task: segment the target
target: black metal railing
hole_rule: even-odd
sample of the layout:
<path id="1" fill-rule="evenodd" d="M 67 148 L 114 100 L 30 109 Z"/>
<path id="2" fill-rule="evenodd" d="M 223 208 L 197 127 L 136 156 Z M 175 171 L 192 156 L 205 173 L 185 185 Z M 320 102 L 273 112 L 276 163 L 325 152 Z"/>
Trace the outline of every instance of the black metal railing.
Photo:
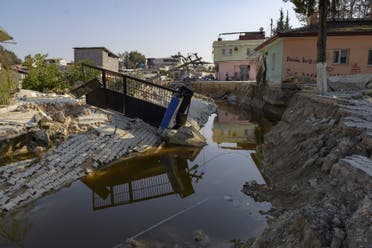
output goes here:
<path id="1" fill-rule="evenodd" d="M 169 195 L 178 193 L 173 189 L 168 177 L 166 173 L 162 174 L 129 182 L 124 184 L 116 185 L 110 187 L 110 193 L 104 198 L 92 191 L 93 209 L 95 210 L 127 204 L 148 200 Z"/>
<path id="2" fill-rule="evenodd" d="M 184 86 L 177 90 L 160 85 L 141 79 L 121 73 L 109 70 L 99 67 L 86 64 L 82 64 L 83 76 L 84 83 L 96 81 L 96 84 L 101 84 L 100 88 L 93 91 L 86 95 L 87 103 L 96 106 L 111 109 L 123 113 L 127 116 L 135 118 L 140 118 L 151 125 L 155 126 L 159 126 L 166 110 L 174 94 L 184 97 L 177 113 L 176 123 L 175 128 L 182 126 L 185 122 L 185 115 L 187 118 L 187 113 L 192 95 L 192 92 Z"/>
<path id="3" fill-rule="evenodd" d="M 178 92 L 177 90 L 159 85 L 153 83 L 142 79 L 137 78 L 121 73 L 109 70 L 99 67 L 86 64 L 82 64 L 83 72 L 83 79 L 85 83 L 92 79 L 96 77 L 102 84 L 103 88 L 120 93 L 142 100 L 165 107 L 167 107 L 172 97 L 172 95 Z"/>

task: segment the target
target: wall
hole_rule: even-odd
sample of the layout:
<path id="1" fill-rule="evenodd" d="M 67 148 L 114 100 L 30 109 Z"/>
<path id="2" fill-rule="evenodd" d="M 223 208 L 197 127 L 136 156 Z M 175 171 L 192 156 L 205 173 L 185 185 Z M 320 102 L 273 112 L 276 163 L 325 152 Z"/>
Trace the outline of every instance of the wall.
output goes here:
<path id="1" fill-rule="evenodd" d="M 247 60 L 251 60 L 256 58 L 256 56 L 251 56 L 247 55 L 247 48 L 251 48 L 250 49 L 253 53 L 253 49 L 263 42 L 264 40 L 225 40 L 221 41 L 214 41 L 213 46 L 214 62 L 230 61 Z M 227 51 L 232 48 L 232 54 L 231 56 L 227 56 L 222 54 L 222 49 L 225 49 Z M 237 48 L 237 50 L 234 49 Z"/>
<path id="2" fill-rule="evenodd" d="M 368 66 L 368 50 L 372 48 L 372 36 L 330 36 L 327 40 L 327 72 L 328 76 L 353 74 L 356 73 L 372 73 L 372 66 Z M 317 50 L 316 45 L 317 37 L 298 37 L 294 38 L 285 38 L 283 50 L 284 50 L 283 65 L 283 80 L 294 78 L 297 78 L 303 81 L 316 81 L 316 60 Z M 333 49 L 349 49 L 349 60 L 347 64 L 333 64 Z"/>
<path id="3" fill-rule="evenodd" d="M 280 84 L 282 80 L 282 74 L 283 52 L 283 41 L 282 39 L 278 39 L 278 40 L 274 42 L 267 47 L 267 54 L 266 58 L 267 64 L 266 77 L 267 81 L 271 84 Z"/>
<path id="4" fill-rule="evenodd" d="M 227 93 L 231 93 L 239 97 L 240 95 L 243 91 L 246 91 L 252 86 L 257 84 L 254 82 L 231 81 L 196 81 L 187 84 L 187 87 L 190 87 L 194 92 L 206 95 L 207 96 L 215 98 L 218 98 L 222 96 Z"/>
<path id="5" fill-rule="evenodd" d="M 103 51 L 103 67 L 110 70 L 115 71 L 119 71 L 119 62 L 118 58 L 109 56 L 107 52 L 105 51 Z"/>
<path id="6" fill-rule="evenodd" d="M 92 62 L 94 66 L 102 66 L 102 49 L 74 49 L 74 62 L 76 63 L 83 60 L 88 60 Z"/>
<path id="7" fill-rule="evenodd" d="M 226 78 L 226 73 L 230 74 L 229 75 L 230 80 L 234 80 L 232 79 L 235 74 L 235 71 L 238 75 L 238 79 L 234 79 L 236 80 L 240 80 L 240 65 L 250 65 L 249 76 L 249 80 L 255 80 L 256 78 L 256 69 L 257 71 L 256 61 L 230 61 L 226 62 L 218 62 L 218 66 L 217 79 L 220 80 L 225 80 Z"/>

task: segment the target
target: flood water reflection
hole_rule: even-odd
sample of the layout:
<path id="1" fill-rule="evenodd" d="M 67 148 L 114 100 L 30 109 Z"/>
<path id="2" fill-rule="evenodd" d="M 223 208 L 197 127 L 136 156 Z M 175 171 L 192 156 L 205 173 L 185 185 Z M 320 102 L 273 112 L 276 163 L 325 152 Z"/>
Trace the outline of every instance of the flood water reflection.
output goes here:
<path id="1" fill-rule="evenodd" d="M 207 139 L 208 145 L 201 149 L 182 147 L 166 147 L 141 156 L 119 161 L 109 167 L 95 172 L 65 188 L 41 199 L 11 216 L 1 217 L 0 230 L 11 230 L 17 241 L 6 233 L 0 232 L 0 247 L 112 247 L 133 236 L 151 247 L 200 247 L 200 243 L 196 242 L 194 238 L 195 232 L 201 231 L 207 235 L 208 247 L 230 247 L 230 240 L 245 240 L 259 235 L 266 226 L 266 217 L 260 214 L 260 210 L 269 210 L 270 203 L 258 203 L 240 191 L 247 180 L 255 180 L 260 183 L 264 181 L 254 161 L 257 157 L 256 146 L 262 142 L 262 126 L 254 122 L 231 106 L 219 105 L 218 114 L 211 116 L 202 131 Z M 23 223 L 28 223 L 25 229 Z"/>
<path id="2" fill-rule="evenodd" d="M 203 173 L 198 171 L 198 164 L 189 169 L 188 165 L 188 161 L 193 161 L 200 151 L 200 149 L 188 148 L 183 148 L 181 153 L 178 148 L 168 148 L 155 154 L 152 153 L 145 156 L 122 161 L 107 169 L 95 172 L 82 179 L 82 182 L 92 190 L 92 200 L 93 210 L 97 210 L 105 208 L 118 206 L 175 194 L 178 194 L 182 198 L 186 197 L 194 193 L 194 189 L 192 183 L 193 178 L 197 181 L 202 178 Z M 176 153 L 176 157 L 171 155 Z"/>

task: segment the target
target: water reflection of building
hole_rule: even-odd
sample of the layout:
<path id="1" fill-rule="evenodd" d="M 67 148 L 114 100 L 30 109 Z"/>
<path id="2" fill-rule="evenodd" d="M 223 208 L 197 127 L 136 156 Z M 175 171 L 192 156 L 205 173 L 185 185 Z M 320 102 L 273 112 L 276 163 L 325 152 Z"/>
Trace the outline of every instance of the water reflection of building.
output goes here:
<path id="1" fill-rule="evenodd" d="M 213 141 L 219 144 L 224 143 L 235 143 L 239 147 L 254 149 L 256 145 L 256 131 L 257 125 L 253 123 L 246 119 L 243 119 L 240 115 L 236 113 L 234 108 L 229 106 L 223 106 L 218 109 L 218 114 L 215 120 L 213 131 Z"/>
<path id="2" fill-rule="evenodd" d="M 162 153 L 123 161 L 105 170 L 95 172 L 82 180 L 92 191 L 92 199 L 93 209 L 95 210 L 143 201 L 174 194 L 178 194 L 182 198 L 186 197 L 194 193 L 192 182 L 193 178 L 200 178 L 197 172 L 197 168 L 188 168 L 188 164 L 187 159 L 194 159 L 200 151 L 184 148 L 182 154 L 173 155 Z"/>

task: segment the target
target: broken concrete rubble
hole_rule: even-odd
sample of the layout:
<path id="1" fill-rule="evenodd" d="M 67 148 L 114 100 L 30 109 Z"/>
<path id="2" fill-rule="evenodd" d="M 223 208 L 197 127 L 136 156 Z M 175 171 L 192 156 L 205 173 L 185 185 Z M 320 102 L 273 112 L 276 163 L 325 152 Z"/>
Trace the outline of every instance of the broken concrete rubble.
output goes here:
<path id="1" fill-rule="evenodd" d="M 178 129 L 167 129 L 163 131 L 161 135 L 162 137 L 167 143 L 176 145 L 189 146 L 201 147 L 206 145 L 206 140 L 204 136 L 200 134 L 199 130 L 195 125 L 191 125 L 190 122 L 183 126 Z"/>
<path id="2" fill-rule="evenodd" d="M 201 147 L 206 145 L 206 140 L 204 136 L 200 132 L 201 127 L 207 122 L 210 115 L 216 112 L 216 106 L 213 100 L 204 97 L 204 99 L 200 97 L 192 97 L 188 117 L 186 124 L 178 129 L 167 129 L 162 131 L 161 134 L 162 137 L 167 143 L 175 145 Z"/>
<path id="3" fill-rule="evenodd" d="M 201 95 L 199 95 L 192 98 L 191 102 L 188 116 L 188 120 L 193 120 L 201 127 L 207 122 L 209 117 L 212 113 L 216 113 L 217 109 L 217 107 L 213 100 L 209 98 L 203 97 L 203 99 Z"/>
<path id="4" fill-rule="evenodd" d="M 109 133 L 95 129 L 99 133 L 91 132 L 74 136 L 65 141 L 55 149 L 49 152 L 42 158 L 38 161 L 33 160 L 17 162 L 6 166 L 1 167 L 0 176 L 1 181 L 0 188 L 0 194 L 5 197 L 0 206 L 1 211 L 10 211 L 17 207 L 24 205 L 33 200 L 39 198 L 43 195 L 53 190 L 58 190 L 64 186 L 85 175 L 88 168 L 96 169 L 105 165 L 131 152 L 141 152 L 158 144 L 160 139 L 156 133 L 156 129 L 142 122 L 142 125 L 127 131 L 122 130 L 115 132 Z M 116 117 L 116 119 L 120 118 L 122 123 L 129 122 L 129 119 L 123 116 Z"/>
<path id="5" fill-rule="evenodd" d="M 359 90 L 370 89 L 372 86 L 372 74 L 351 74 L 353 75 L 333 76 L 329 77 L 328 80 L 328 84 L 330 88 L 334 91 L 354 91 Z"/>
<path id="6" fill-rule="evenodd" d="M 24 97 L 18 102 L 18 106 L 22 106 L 24 118 L 19 121 L 15 120 L 19 129 L 13 128 L 13 137 L 7 131 L 2 138 L 9 144 L 28 141 L 27 145 L 29 151 L 38 152 L 47 151 L 38 159 L 27 160 L 5 165 L 0 168 L 0 213 L 4 211 L 11 211 L 47 194 L 60 189 L 66 185 L 71 183 L 92 171 L 107 165 L 113 161 L 133 152 L 142 152 L 158 145 L 161 140 L 155 128 L 138 119 L 131 119 L 119 114 L 89 106 L 73 99 L 67 100 L 65 96 L 61 103 L 58 98 L 48 99 L 48 95 L 42 94 L 43 99 L 28 97 Z M 0 123 L 13 121 L 14 114 L 4 111 L 0 113 Z M 192 136 L 204 140 L 197 129 L 193 129 Z M 35 123 L 31 129 L 26 126 L 30 123 Z M 198 121 L 203 124 L 203 120 L 208 120 L 204 117 Z M 28 135 L 26 138 L 20 135 L 21 130 L 23 135 Z M 195 109 L 190 111 L 196 116 Z M 204 110 L 202 114 L 207 115 L 208 112 Z M 10 149 L 4 146 L 4 150 Z M 15 155 L 18 150 L 13 151 Z"/>

